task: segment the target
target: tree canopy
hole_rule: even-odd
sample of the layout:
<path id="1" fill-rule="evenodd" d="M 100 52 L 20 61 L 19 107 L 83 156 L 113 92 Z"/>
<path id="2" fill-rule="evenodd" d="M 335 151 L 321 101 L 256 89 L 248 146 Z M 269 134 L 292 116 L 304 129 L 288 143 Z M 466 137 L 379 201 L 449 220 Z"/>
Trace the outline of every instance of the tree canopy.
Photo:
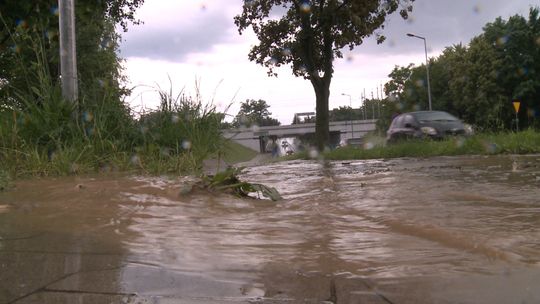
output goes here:
<path id="1" fill-rule="evenodd" d="M 506 20 L 499 18 L 485 26 L 482 34 L 472 39 L 468 45 L 455 45 L 446 48 L 441 55 L 430 60 L 430 72 L 432 87 L 433 109 L 447 111 L 482 129 L 493 130 L 509 129 L 515 127 L 515 114 L 512 101 L 520 101 L 519 123 L 521 128 L 530 127 L 540 127 L 540 43 L 540 28 L 539 7 L 530 9 L 528 18 L 516 15 Z M 389 75 L 391 79 L 385 86 L 385 91 L 403 111 L 427 109 L 427 97 L 425 79 L 425 66 L 416 67 L 411 64 L 405 67 L 396 66 Z"/>
<path id="2" fill-rule="evenodd" d="M 347 47 L 351 50 L 362 43 L 365 38 L 371 36 L 377 29 L 384 27 L 385 17 L 398 10 L 405 19 L 412 8 L 411 3 L 415 0 L 255 0 L 244 0 L 243 12 L 234 19 L 241 35 L 248 27 L 252 28 L 259 41 L 258 45 L 253 46 L 248 56 L 250 60 L 268 68 L 268 74 L 276 76 L 275 68 L 284 65 L 290 65 L 295 76 L 303 77 L 311 82 L 316 95 L 316 135 L 318 148 L 322 150 L 329 141 L 329 115 L 328 102 L 330 91 L 329 89 L 334 70 L 334 59 L 343 57 L 342 49 Z M 376 33 L 378 42 L 384 41 L 384 36 Z"/>
<path id="3" fill-rule="evenodd" d="M 250 127 L 255 125 L 260 126 L 276 126 L 281 124 L 278 120 L 271 117 L 271 112 L 269 112 L 269 106 L 266 101 L 262 100 L 247 99 L 246 101 L 241 103 L 241 107 L 233 122 L 233 126 L 236 127 L 244 126 L 245 127 Z"/>
<path id="4" fill-rule="evenodd" d="M 17 92 L 28 92 L 33 87 L 40 87 L 44 80 L 51 81 L 53 86 L 58 80 L 59 75 L 58 26 L 58 0 L 21 1 L 17 0 L 2 0 L 0 4 L 0 84 L 0 105 L 14 106 L 12 96 Z M 115 28 L 117 24 L 125 31 L 129 22 L 138 23 L 134 16 L 135 10 L 143 4 L 143 0 L 78 0 L 75 7 L 77 46 L 77 59 L 80 84 L 81 99 L 94 100 L 105 94 L 111 94 L 119 98 L 127 92 L 121 85 L 122 79 L 120 61 L 117 54 L 120 36 L 116 33 Z"/>

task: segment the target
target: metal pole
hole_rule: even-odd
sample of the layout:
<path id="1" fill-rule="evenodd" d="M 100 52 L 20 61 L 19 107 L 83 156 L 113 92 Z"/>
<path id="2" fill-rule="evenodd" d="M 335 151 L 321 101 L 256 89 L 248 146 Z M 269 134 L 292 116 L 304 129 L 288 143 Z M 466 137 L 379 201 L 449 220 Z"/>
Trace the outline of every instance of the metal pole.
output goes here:
<path id="1" fill-rule="evenodd" d="M 426 40 L 427 39 L 423 38 L 425 49 L 426 68 L 427 76 L 428 93 L 429 107 L 429 111 L 433 110 L 432 109 L 432 105 L 431 92 L 430 83 L 429 64 L 427 54 L 427 47 Z"/>
<path id="2" fill-rule="evenodd" d="M 75 21 L 74 0 L 58 0 L 59 8 L 59 23 L 60 45 L 60 61 L 62 92 L 63 97 L 67 100 L 74 102 L 78 99 L 78 90 L 77 69 L 75 35 Z"/>
<path id="3" fill-rule="evenodd" d="M 375 117 L 375 111 L 374 102 L 374 98 L 373 89 L 371 92 L 371 98 L 372 114 L 372 118 L 374 121 Z"/>
<path id="4" fill-rule="evenodd" d="M 382 89 L 381 92 L 381 98 L 379 95 L 379 86 L 377 86 L 377 103 L 378 113 L 377 118 L 380 118 L 380 102 L 382 98 Z"/>
<path id="5" fill-rule="evenodd" d="M 378 117 L 379 119 L 381 114 L 380 107 L 381 102 L 380 98 L 377 102 L 378 110 Z"/>
<path id="6" fill-rule="evenodd" d="M 429 67 L 429 63 L 427 55 L 427 47 L 426 38 L 424 37 L 409 33 L 407 33 L 407 36 L 412 37 L 418 38 L 423 40 L 425 49 L 426 71 L 427 73 L 428 97 L 429 105 L 429 109 L 431 112 L 432 108 L 432 100 L 431 95 L 430 80 Z"/>

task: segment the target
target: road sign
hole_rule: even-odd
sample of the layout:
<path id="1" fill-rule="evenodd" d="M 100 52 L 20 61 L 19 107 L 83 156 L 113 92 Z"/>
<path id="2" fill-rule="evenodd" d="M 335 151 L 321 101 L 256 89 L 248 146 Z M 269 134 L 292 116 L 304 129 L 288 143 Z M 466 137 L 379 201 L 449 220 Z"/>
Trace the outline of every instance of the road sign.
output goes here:
<path id="1" fill-rule="evenodd" d="M 516 114 L 519 112 L 520 106 L 520 102 L 518 101 L 514 101 L 513 104 Z"/>
<path id="2" fill-rule="evenodd" d="M 519 130 L 519 121 L 518 114 L 520 106 L 520 101 L 517 100 L 513 102 L 514 110 L 515 108 L 516 122 L 516 132 L 520 131 Z"/>

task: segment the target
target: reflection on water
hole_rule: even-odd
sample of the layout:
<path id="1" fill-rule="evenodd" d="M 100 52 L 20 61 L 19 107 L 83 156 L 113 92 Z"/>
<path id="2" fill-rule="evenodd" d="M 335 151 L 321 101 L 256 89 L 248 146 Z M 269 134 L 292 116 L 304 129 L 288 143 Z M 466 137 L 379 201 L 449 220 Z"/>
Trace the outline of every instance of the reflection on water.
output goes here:
<path id="1" fill-rule="evenodd" d="M 0 281 L 8 283 L 0 287 L 0 303 L 28 299 L 53 303 L 61 293 L 114 297 L 125 302 L 126 297 L 142 296 L 170 297 L 219 300 L 230 299 L 332 300 L 341 303 L 355 303 L 370 296 L 402 303 L 511 303 L 531 303 L 540 301 L 540 293 L 535 284 L 540 278 L 540 156 L 498 156 L 374 161 L 334 162 L 324 170 L 316 161 L 295 161 L 248 168 L 242 178 L 276 187 L 285 199 L 279 202 L 246 200 L 202 192 L 185 196 L 179 195 L 183 179 L 118 176 L 89 178 L 70 178 L 24 181 L 19 183 L 16 190 L 0 196 Z"/>

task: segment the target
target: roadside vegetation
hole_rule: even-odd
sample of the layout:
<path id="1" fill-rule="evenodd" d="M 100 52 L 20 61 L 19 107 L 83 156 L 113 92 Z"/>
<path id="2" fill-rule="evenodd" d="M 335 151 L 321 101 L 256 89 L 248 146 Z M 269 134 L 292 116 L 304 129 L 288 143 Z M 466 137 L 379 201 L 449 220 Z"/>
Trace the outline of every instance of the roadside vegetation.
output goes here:
<path id="1" fill-rule="evenodd" d="M 441 156 L 474 155 L 517 154 L 529 154 L 540 153 L 540 133 L 530 129 L 519 132 L 484 133 L 465 138 L 464 137 L 448 138 L 444 140 L 411 140 L 399 142 L 394 144 L 386 145 L 384 138 L 374 135 L 366 137 L 364 144 L 360 146 L 348 146 L 325 152 L 321 156 L 326 160 L 380 159 L 385 159 L 405 157 L 428 157 Z M 308 159 L 313 157 L 307 152 L 304 152 L 283 158 L 288 160 L 295 159 Z"/>
<path id="2" fill-rule="evenodd" d="M 32 176 L 51 176 L 100 172 L 139 172 L 153 174 L 185 174 L 201 172 L 203 160 L 213 158 L 231 163 L 248 160 L 255 153 L 221 137 L 224 116 L 198 94 L 192 96 L 160 90 L 161 104 L 157 110 L 135 114 L 124 101 L 131 91 L 123 85 L 122 60 L 117 55 L 120 36 L 115 30 L 118 26 L 127 31 L 127 22 L 137 23 L 133 13 L 144 1 L 137 0 L 80 1 L 76 7 L 77 59 L 79 70 L 79 100 L 75 103 L 66 102 L 61 96 L 58 54 L 58 3 L 52 0 L 33 2 L 7 0 L 0 3 L 0 146 L 0 189 L 7 187 L 11 179 Z M 434 109 L 450 111 L 485 132 L 469 138 L 422 142 L 407 142 L 385 147 L 380 138 L 369 138 L 362 148 L 346 147 L 323 154 L 328 159 L 353 159 L 475 154 L 520 153 L 539 153 L 539 134 L 531 130 L 514 133 L 507 132 L 516 124 L 511 101 L 520 100 L 522 104 L 517 123 L 520 128 L 539 128 L 538 82 L 539 10 L 531 7 L 529 18 L 514 16 L 507 21 L 499 18 L 485 27 L 485 33 L 473 39 L 468 46 L 457 45 L 446 49 L 439 58 L 430 60 L 433 82 Z M 332 73 L 333 61 L 319 60 L 306 67 L 297 58 L 320 56 L 315 53 L 304 56 L 280 36 L 261 38 L 279 40 L 287 52 L 274 52 L 260 48 L 260 58 L 254 55 L 250 58 L 272 70 L 274 65 L 290 63 L 296 75 L 317 80 L 318 128 L 317 147 L 327 140 L 328 117 L 336 120 L 378 117 L 378 134 L 382 134 L 394 113 L 422 109 L 426 101 L 423 67 L 396 67 L 390 75 L 391 81 L 385 85 L 386 100 L 366 100 L 358 110 L 347 108 L 328 111 L 328 88 Z M 265 100 L 246 100 L 233 125 L 275 125 L 280 123 L 272 118 Z M 258 8 L 244 5 L 244 13 L 235 19 L 240 29 L 262 22 L 266 15 L 251 20 L 250 11 Z M 359 25 L 360 36 L 342 40 L 356 46 L 359 38 L 371 34 L 390 11 L 378 11 L 382 18 L 365 30 Z M 327 69 L 329 74 L 322 79 L 319 72 Z M 301 34 L 293 46 L 302 45 Z M 309 10 L 297 12 L 302 18 Z M 261 60 L 269 56 L 275 60 Z M 329 37 L 336 44 L 336 37 Z M 329 13 L 336 8 L 328 7 Z M 278 53 L 283 57 L 273 58 Z M 291 22 L 284 16 L 284 22 Z"/>
<path id="3" fill-rule="evenodd" d="M 120 37 L 114 29 L 118 26 L 126 31 L 128 22 L 139 22 L 132 16 L 143 1 L 110 0 L 101 2 L 81 1 L 76 4 L 77 58 L 79 70 L 79 100 L 74 103 L 65 101 L 62 97 L 60 85 L 57 1 L 24 2 L 10 0 L 0 3 L 0 187 L 4 188 L 10 179 L 32 176 L 51 176 L 100 172 L 132 171 L 153 174 L 184 174 L 200 172 L 203 159 L 224 156 L 226 140 L 221 136 L 220 128 L 224 115 L 220 113 L 196 91 L 195 97 L 185 94 L 175 95 L 171 92 L 157 89 L 162 101 L 158 109 L 136 114 L 124 101 L 131 90 L 123 85 L 125 78 L 122 74 L 121 58 L 117 56 Z"/>
<path id="4" fill-rule="evenodd" d="M 78 107 L 62 99 L 57 86 L 44 85 L 38 89 L 40 96 L 44 96 L 44 103 L 37 103 L 34 96 L 19 95 L 19 99 L 23 104 L 23 108 L 1 109 L 0 114 L 0 169 L 13 177 L 61 175 L 79 173 L 123 171 L 134 170 L 150 174 L 171 173 L 188 173 L 200 171 L 203 159 L 224 153 L 225 139 L 221 136 L 219 127 L 223 116 L 211 106 L 204 105 L 203 101 L 182 95 L 174 99 L 169 95 L 162 92 L 162 103 L 160 109 L 140 115 L 136 120 L 127 106 L 105 96 L 94 104 L 79 103 Z"/>
<path id="5" fill-rule="evenodd" d="M 433 109 L 450 113 L 483 132 L 495 132 L 516 131 L 516 124 L 521 131 L 530 128 L 540 129 L 540 54 L 540 7 L 532 6 L 527 16 L 514 15 L 506 19 L 500 17 L 485 25 L 482 33 L 466 44 L 459 43 L 446 47 L 440 55 L 429 59 L 429 66 Z M 341 106 L 330 111 L 330 121 L 345 121 L 365 119 L 377 119 L 377 131 L 382 134 L 387 130 L 393 118 L 401 113 L 428 109 L 428 92 L 425 65 L 415 65 L 411 63 L 405 66 L 397 66 L 388 74 L 389 80 L 384 86 L 385 98 L 362 96 L 362 101 L 354 106 Z M 517 120 L 513 102 L 520 102 Z M 362 95 L 359 91 L 354 95 Z"/>
<path id="6" fill-rule="evenodd" d="M 485 25 L 483 33 L 475 37 L 467 44 L 457 44 L 446 47 L 438 57 L 430 58 L 429 64 L 433 109 L 449 112 L 479 130 L 486 132 L 502 132 L 516 129 L 516 123 L 521 131 L 530 128 L 540 129 L 540 58 L 540 7 L 536 6 L 530 8 L 528 16 L 513 15 L 506 20 L 500 17 Z M 400 113 L 427 109 L 428 100 L 425 64 L 417 66 L 410 64 L 406 66 L 396 66 L 388 76 L 391 80 L 383 86 L 388 98 L 365 100 L 363 108 L 356 112 L 356 118 L 362 114 L 378 118 L 377 129 L 385 132 L 391 122 L 391 118 Z M 520 102 L 517 120 L 513 102 Z"/>

